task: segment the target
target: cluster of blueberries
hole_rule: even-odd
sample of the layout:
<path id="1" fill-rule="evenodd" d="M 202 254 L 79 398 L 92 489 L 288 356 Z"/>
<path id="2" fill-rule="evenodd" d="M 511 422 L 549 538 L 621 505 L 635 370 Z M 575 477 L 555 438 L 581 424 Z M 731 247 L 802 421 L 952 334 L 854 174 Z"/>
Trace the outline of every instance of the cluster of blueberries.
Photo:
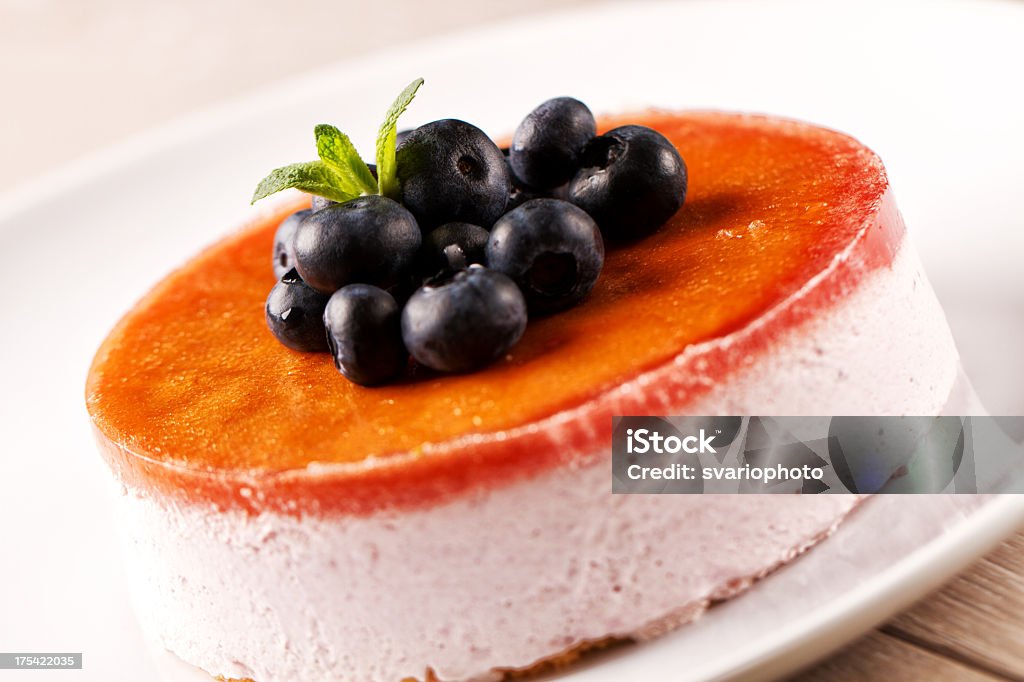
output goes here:
<path id="1" fill-rule="evenodd" d="M 410 354 L 417 363 L 444 372 L 467 372 L 502 357 L 522 337 L 529 315 L 547 315 L 579 303 L 592 289 L 604 264 L 604 242 L 632 241 L 655 231 L 683 205 L 687 184 L 686 164 L 665 136 L 645 126 L 625 125 L 598 136 L 592 112 L 579 100 L 563 97 L 543 102 L 519 124 L 509 149 L 501 149 L 479 128 L 457 119 L 439 120 L 399 134 L 396 162 L 401 194 L 393 198 L 372 194 L 338 204 L 314 195 L 311 209 L 299 211 L 283 221 L 275 236 L 273 262 L 278 281 L 265 303 L 268 327 L 283 344 L 298 351 L 330 351 L 340 372 L 358 385 L 376 385 L 395 379 L 407 369 Z"/>

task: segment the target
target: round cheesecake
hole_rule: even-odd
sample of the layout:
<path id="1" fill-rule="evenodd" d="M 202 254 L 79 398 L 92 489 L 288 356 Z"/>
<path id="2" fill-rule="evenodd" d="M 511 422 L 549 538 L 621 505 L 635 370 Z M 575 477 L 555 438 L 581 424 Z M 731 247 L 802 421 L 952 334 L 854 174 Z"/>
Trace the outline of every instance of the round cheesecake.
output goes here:
<path id="1" fill-rule="evenodd" d="M 792 121 L 723 113 L 650 114 L 604 120 L 604 129 L 631 122 L 653 127 L 673 142 L 687 161 L 690 182 L 686 204 L 659 232 L 639 242 L 609 247 L 601 276 L 585 303 L 556 316 L 531 319 L 524 338 L 499 362 L 471 375 L 442 375 L 422 370 L 384 387 L 367 388 L 345 381 L 327 355 L 295 353 L 276 342 L 264 324 L 263 303 L 274 281 L 269 262 L 275 228 L 301 201 L 281 202 L 162 281 L 118 324 L 97 354 L 87 384 L 87 402 L 101 451 L 117 479 L 134 598 L 142 621 L 165 648 L 214 675 L 257 680 L 456 680 L 497 678 L 611 639 L 646 639 L 696 618 L 711 602 L 730 597 L 827 536 L 859 500 L 849 495 L 612 495 L 611 426 L 614 415 L 938 414 L 958 400 L 958 357 L 947 324 L 906 235 L 881 162 L 872 152 L 843 134 Z"/>

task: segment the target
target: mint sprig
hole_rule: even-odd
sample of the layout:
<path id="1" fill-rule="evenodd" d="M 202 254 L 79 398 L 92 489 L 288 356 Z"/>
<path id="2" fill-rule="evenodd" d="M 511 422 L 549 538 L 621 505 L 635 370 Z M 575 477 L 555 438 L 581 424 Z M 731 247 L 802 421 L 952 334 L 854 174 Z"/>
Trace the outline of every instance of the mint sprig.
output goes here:
<path id="1" fill-rule="evenodd" d="M 348 136 L 341 132 L 336 127 L 321 123 L 315 127 L 315 131 L 317 150 L 321 160 L 330 170 L 337 174 L 341 189 L 352 195 L 374 194 L 378 192 L 378 184 Z"/>
<path id="2" fill-rule="evenodd" d="M 419 77 L 407 86 L 392 103 L 378 132 L 375 148 L 378 178 L 375 179 L 348 136 L 332 125 L 324 124 L 317 125 L 314 130 L 317 150 L 320 160 L 293 164 L 272 170 L 258 185 L 252 198 L 251 203 L 283 190 L 293 188 L 339 202 L 345 202 L 360 196 L 375 194 L 395 197 L 399 189 L 396 168 L 396 149 L 397 121 L 408 106 L 424 81 Z"/>
<path id="3" fill-rule="evenodd" d="M 376 142 L 376 160 L 380 193 L 386 196 L 394 196 L 399 190 L 396 169 L 396 149 L 397 123 L 399 118 L 409 105 L 424 82 L 423 78 L 417 78 L 402 91 L 391 105 L 379 130 Z"/>
<path id="4" fill-rule="evenodd" d="M 293 188 L 340 202 L 348 201 L 356 196 L 344 190 L 336 174 L 322 161 L 312 161 L 293 164 L 273 170 L 259 184 L 254 193 L 251 203 L 283 190 Z"/>

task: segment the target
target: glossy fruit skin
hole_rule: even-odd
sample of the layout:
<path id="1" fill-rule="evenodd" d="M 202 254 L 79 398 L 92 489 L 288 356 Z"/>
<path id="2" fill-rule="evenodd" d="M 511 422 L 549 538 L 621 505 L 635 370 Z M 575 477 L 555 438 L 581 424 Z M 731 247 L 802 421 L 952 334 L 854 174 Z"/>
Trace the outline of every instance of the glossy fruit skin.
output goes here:
<path id="1" fill-rule="evenodd" d="M 388 287 L 412 266 L 421 245 L 422 237 L 418 224 L 411 214 L 395 201 L 378 195 L 361 197 L 314 212 L 299 224 L 293 240 L 296 265 L 299 275 L 312 287 L 329 295 L 347 284 L 359 282 Z"/>
<path id="2" fill-rule="evenodd" d="M 408 355 L 402 342 L 400 325 L 401 311 L 395 299 L 387 292 L 375 286 L 363 284 L 350 284 L 340 289 L 330 297 L 323 314 L 327 342 L 338 370 L 347 378 L 355 383 L 366 386 L 380 385 L 396 377 L 407 367 Z"/>
<path id="3" fill-rule="evenodd" d="M 431 231 L 424 240 L 420 258 L 420 270 L 423 275 L 429 277 L 445 271 L 464 270 L 473 264 L 485 264 L 485 249 L 490 234 L 480 226 L 464 223 L 448 223 Z"/>
<path id="4" fill-rule="evenodd" d="M 578 100 L 568 97 L 561 97 L 548 100 L 529 113 L 519 125 L 514 133 L 510 149 L 509 162 L 515 177 L 528 187 L 539 189 L 551 189 L 567 183 L 579 169 L 582 153 L 585 147 L 596 135 L 596 123 L 593 115 L 587 106 Z"/>
<path id="5" fill-rule="evenodd" d="M 684 203 L 687 187 L 687 169 L 684 161 L 670 141 L 653 129 L 636 125 L 626 125 L 612 130 L 592 140 L 583 153 L 583 166 L 570 182 L 568 199 L 591 214 L 607 238 L 628 241 L 651 234 L 667 221 Z"/>
<path id="6" fill-rule="evenodd" d="M 504 212 L 511 189 L 510 174 L 501 151 L 479 128 L 460 120 L 446 119 L 426 124 L 410 132 L 398 150 L 396 158 L 398 177 L 401 183 L 401 203 L 413 213 L 425 230 L 451 222 L 465 222 L 489 228 Z"/>
<path id="7" fill-rule="evenodd" d="M 433 369 L 448 372 L 465 372 L 481 367 L 503 356 L 522 337 L 527 321 L 527 304 L 515 283 L 505 275 L 475 264 L 442 284 L 423 286 L 408 301 L 402 313 L 402 336 L 406 347 L 417 362 Z"/>
<path id="8" fill-rule="evenodd" d="M 308 286 L 300 277 L 295 269 L 290 269 L 271 290 L 265 303 L 265 317 L 269 329 L 282 344 L 294 350 L 305 352 L 320 352 L 327 351 L 328 347 L 323 318 L 324 310 L 328 301 L 328 296 Z"/>
<path id="9" fill-rule="evenodd" d="M 309 208 L 293 213 L 283 220 L 275 232 L 273 250 L 273 269 L 275 277 L 280 279 L 295 266 L 294 252 L 292 239 L 299 223 L 312 212 Z"/>
<path id="10" fill-rule="evenodd" d="M 529 201 L 503 216 L 491 231 L 486 251 L 488 266 L 509 276 L 521 289 L 532 313 L 549 313 L 575 305 L 589 293 L 599 277 L 604 261 L 604 242 L 596 222 L 583 210 L 565 201 L 541 198 Z"/>

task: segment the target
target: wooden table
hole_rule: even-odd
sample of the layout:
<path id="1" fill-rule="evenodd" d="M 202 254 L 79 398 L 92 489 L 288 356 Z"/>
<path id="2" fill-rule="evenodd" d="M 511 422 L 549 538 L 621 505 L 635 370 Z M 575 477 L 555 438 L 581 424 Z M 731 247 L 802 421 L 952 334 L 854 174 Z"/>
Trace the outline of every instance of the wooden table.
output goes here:
<path id="1" fill-rule="evenodd" d="M 981 560 L 942 589 L 822 663 L 795 677 L 799 682 L 863 680 L 988 680 L 1001 679 L 1024 680 L 1024 536 L 1024 531 L 1003 543 L 995 552 Z"/>
<path id="2" fill-rule="evenodd" d="M 7 96 L 0 133 L 0 189 L 25 182 L 76 157 L 199 108 L 308 69 L 382 46 L 382 40 L 399 41 L 524 13 L 582 4 L 586 0 L 518 0 L 512 4 L 487 0 L 448 0 L 431 3 L 397 0 L 388 3 L 294 0 L 287 4 L 249 0 L 178 0 L 172 3 L 93 0 L 89 2 L 0 0 L 0 78 Z M 803 675 L 800 680 L 924 680 L 1024 679 L 1024 537 L 1021 533 L 936 594 Z"/>

